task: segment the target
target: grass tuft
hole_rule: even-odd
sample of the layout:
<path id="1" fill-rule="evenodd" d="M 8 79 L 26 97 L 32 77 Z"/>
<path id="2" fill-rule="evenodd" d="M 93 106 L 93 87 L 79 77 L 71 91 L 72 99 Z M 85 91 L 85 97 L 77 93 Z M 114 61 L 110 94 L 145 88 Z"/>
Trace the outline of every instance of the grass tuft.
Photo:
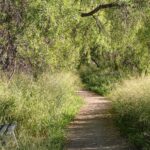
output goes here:
<path id="1" fill-rule="evenodd" d="M 109 96 L 112 100 L 114 109 L 117 115 L 117 124 L 120 128 L 123 134 L 127 136 L 131 142 L 135 144 L 138 148 L 139 149 L 145 150 L 149 150 L 150 146 L 150 77 L 142 77 L 144 78 L 140 78 L 128 80 L 124 81 L 121 85 L 119 85 L 113 90 Z"/>

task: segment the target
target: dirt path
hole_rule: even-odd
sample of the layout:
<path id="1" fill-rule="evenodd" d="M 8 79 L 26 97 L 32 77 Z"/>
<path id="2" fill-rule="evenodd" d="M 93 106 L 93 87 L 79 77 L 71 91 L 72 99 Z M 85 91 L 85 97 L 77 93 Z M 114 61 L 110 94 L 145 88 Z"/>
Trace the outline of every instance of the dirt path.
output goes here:
<path id="1" fill-rule="evenodd" d="M 100 96 L 88 91 L 79 91 L 79 95 L 80 95 L 84 98 L 85 102 L 86 103 L 74 120 L 70 125 L 67 130 L 67 137 L 66 150 L 133 150 L 133 148 L 129 147 L 129 146 L 125 140 L 121 137 L 120 136 L 118 131 L 114 125 L 113 121 L 112 116 L 109 111 L 111 110 L 111 102 Z"/>

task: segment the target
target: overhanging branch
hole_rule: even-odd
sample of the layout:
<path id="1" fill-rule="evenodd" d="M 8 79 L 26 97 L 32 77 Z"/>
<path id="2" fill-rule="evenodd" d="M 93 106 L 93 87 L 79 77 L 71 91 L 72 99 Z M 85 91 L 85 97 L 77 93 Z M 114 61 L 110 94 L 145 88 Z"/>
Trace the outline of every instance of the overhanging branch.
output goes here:
<path id="1" fill-rule="evenodd" d="M 114 7 L 115 8 L 119 8 L 125 6 L 124 4 L 112 3 L 108 3 L 110 4 L 101 4 L 91 11 L 87 13 L 81 13 L 81 17 L 86 17 L 91 16 L 96 13 L 100 10 L 102 9 L 113 8 Z"/>

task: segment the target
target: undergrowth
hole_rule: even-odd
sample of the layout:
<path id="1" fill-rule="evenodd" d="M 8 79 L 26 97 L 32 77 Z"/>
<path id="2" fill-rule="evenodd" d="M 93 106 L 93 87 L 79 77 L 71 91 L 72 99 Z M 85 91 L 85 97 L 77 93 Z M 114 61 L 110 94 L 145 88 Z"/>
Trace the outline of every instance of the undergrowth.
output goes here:
<path id="1" fill-rule="evenodd" d="M 17 128 L 16 133 L 19 144 L 19 150 L 48 150 L 46 149 L 55 150 L 62 150 L 64 142 L 64 133 L 66 125 L 71 121 L 78 110 L 82 103 L 82 100 L 77 96 L 75 92 L 78 88 L 77 85 L 80 84 L 79 78 L 74 75 L 70 73 L 62 73 L 50 75 L 45 73 L 36 80 L 30 76 L 25 75 L 23 74 L 15 76 L 12 80 L 8 82 L 8 80 L 3 77 L 0 81 L 0 124 L 6 123 L 17 122 Z M 8 144 L 4 149 L 13 149 L 13 146 Z"/>
<path id="2" fill-rule="evenodd" d="M 80 75 L 82 80 L 85 85 L 85 89 L 86 88 L 97 93 L 101 95 L 107 95 L 113 88 L 116 83 L 121 82 L 119 81 L 123 79 L 123 76 L 118 72 L 113 72 L 106 70 L 101 71 L 100 69 L 88 66 L 83 66 L 80 70 Z"/>
<path id="3" fill-rule="evenodd" d="M 113 103 L 113 107 L 115 111 L 117 116 L 116 118 L 117 124 L 120 128 L 122 133 L 128 137 L 129 141 L 135 145 L 140 150 L 150 150 L 150 77 L 142 77 L 144 78 L 133 79 L 125 81 L 120 85 L 119 85 L 113 90 L 109 96 L 112 99 Z"/>

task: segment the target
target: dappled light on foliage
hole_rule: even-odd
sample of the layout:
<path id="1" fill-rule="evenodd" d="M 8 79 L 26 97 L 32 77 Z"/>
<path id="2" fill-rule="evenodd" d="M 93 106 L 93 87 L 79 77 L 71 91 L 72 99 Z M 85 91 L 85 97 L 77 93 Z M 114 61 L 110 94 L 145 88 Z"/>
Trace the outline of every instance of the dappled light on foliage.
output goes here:
<path id="1" fill-rule="evenodd" d="M 70 109 L 76 112 L 80 105 L 80 101 L 73 101 L 79 98 L 75 93 L 73 81 L 78 81 L 74 75 L 69 75 L 63 72 L 73 72 L 81 77 L 83 84 L 82 88 L 86 88 L 105 96 L 113 91 L 117 84 L 131 77 L 140 77 L 149 76 L 150 72 L 150 0 L 75 0 L 71 1 L 67 0 L 1 0 L 0 3 L 0 113 L 0 122 L 18 121 L 18 137 L 20 137 L 23 149 L 30 148 L 37 149 L 36 144 L 44 141 L 44 146 L 48 143 L 47 147 L 44 147 L 39 144 L 39 149 L 45 149 L 49 148 L 57 150 L 62 148 L 64 136 L 62 126 L 65 127 L 70 120 L 76 113 L 70 114 Z M 143 141 L 143 133 L 137 135 L 137 142 L 133 137 L 127 136 L 136 144 L 142 147 L 145 143 L 147 148 L 147 142 Z M 143 110 L 148 115 L 144 115 L 150 117 L 144 102 L 139 101 L 137 95 L 133 95 L 133 102 L 138 101 L 138 105 L 144 105 Z M 138 95 L 141 92 L 148 94 L 149 87 L 147 85 L 145 89 L 138 90 Z M 22 143 L 24 135 L 29 137 L 25 145 Z M 126 103 L 121 103 L 123 106 L 117 110 L 125 110 Z M 51 131 L 56 137 L 47 138 Z M 141 118 L 141 114 L 139 114 L 140 119 L 133 122 L 137 125 Z M 130 111 L 136 112 L 134 104 Z M 59 131 L 54 128 L 55 124 L 61 129 Z M 128 92 L 132 95 L 134 92 L 132 89 Z M 54 121 L 51 125 L 50 116 Z M 47 131 L 48 126 L 53 130 Z M 69 112 L 63 112 L 67 108 Z M 144 121 L 143 126 L 148 125 Z M 56 120 L 54 119 L 57 115 L 59 116 Z M 22 135 L 19 135 L 20 131 L 22 131 Z M 147 81 L 142 80 L 143 84 Z M 121 95 L 120 99 L 125 98 Z M 132 83 L 128 82 L 130 87 Z M 71 105 L 75 103 L 75 107 Z"/>

